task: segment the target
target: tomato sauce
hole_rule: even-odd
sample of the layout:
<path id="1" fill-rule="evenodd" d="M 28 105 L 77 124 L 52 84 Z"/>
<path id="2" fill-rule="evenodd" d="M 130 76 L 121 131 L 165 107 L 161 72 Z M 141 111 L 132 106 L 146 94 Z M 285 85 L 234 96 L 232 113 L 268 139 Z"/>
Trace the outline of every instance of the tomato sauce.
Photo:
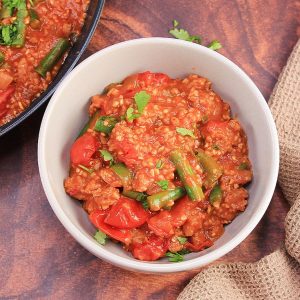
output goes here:
<path id="1" fill-rule="evenodd" d="M 66 192 L 74 198 L 83 201 L 83 206 L 95 227 L 112 239 L 123 244 L 125 250 L 130 251 L 135 258 L 148 261 L 155 260 L 167 256 L 172 261 L 182 261 L 182 253 L 200 251 L 211 246 L 224 233 L 224 226 L 232 221 L 239 213 L 245 211 L 249 192 L 243 186 L 252 180 L 252 168 L 248 156 L 247 138 L 238 120 L 231 117 L 230 108 L 212 89 L 210 80 L 197 75 L 190 75 L 182 79 L 173 79 L 165 74 L 147 72 L 127 76 L 122 82 L 109 85 L 103 93 L 92 97 L 89 112 L 91 118 L 71 148 L 70 172 L 64 183 Z"/>
<path id="2" fill-rule="evenodd" d="M 34 1 L 25 1 L 26 5 L 26 16 L 23 21 L 26 28 L 25 31 L 25 43 L 21 46 L 0 45 L 0 53 L 4 58 L 3 63 L 0 63 L 0 126 L 8 122 L 17 116 L 30 105 L 30 103 L 44 91 L 57 73 L 67 54 L 63 55 L 51 70 L 49 70 L 44 78 L 34 70 L 60 38 L 70 39 L 72 37 L 79 35 L 84 22 L 89 0 L 36 0 Z M 16 18 L 17 12 L 17 8 L 11 17 L 0 19 L 0 26 L 11 23 Z M 36 20 L 32 16 L 31 11 L 34 11 Z M 3 9 L 3 5 L 0 0 L 0 9 Z M 13 89 L 12 94 L 6 91 Z"/>

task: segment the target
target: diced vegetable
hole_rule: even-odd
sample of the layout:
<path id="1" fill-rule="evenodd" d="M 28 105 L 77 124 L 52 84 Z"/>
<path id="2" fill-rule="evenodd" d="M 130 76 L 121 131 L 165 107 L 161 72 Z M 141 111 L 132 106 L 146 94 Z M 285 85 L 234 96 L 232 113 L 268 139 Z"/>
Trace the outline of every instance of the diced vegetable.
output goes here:
<path id="1" fill-rule="evenodd" d="M 215 159 L 208 155 L 202 150 L 198 150 L 198 152 L 196 156 L 202 167 L 206 175 L 206 177 L 204 181 L 204 185 L 206 189 L 211 188 L 215 185 L 218 180 L 218 179 L 222 174 L 222 170 L 221 168 Z"/>
<path id="2" fill-rule="evenodd" d="M 105 150 L 100 150 L 100 152 L 103 158 L 103 160 L 107 162 L 108 161 L 110 161 L 112 164 L 113 160 L 113 157 L 109 151 Z"/>
<path id="3" fill-rule="evenodd" d="M 94 129 L 95 131 L 102 132 L 109 135 L 115 126 L 119 121 L 118 119 L 112 116 L 102 116 L 97 119 Z"/>
<path id="4" fill-rule="evenodd" d="M 97 230 L 94 236 L 95 239 L 99 244 L 104 245 L 105 245 L 106 241 L 107 237 L 108 238 L 106 234 L 103 232 L 99 230 Z"/>
<path id="5" fill-rule="evenodd" d="M 132 178 L 132 175 L 128 168 L 122 163 L 118 163 L 111 166 L 111 168 L 120 178 L 124 187 L 126 187 L 130 186 Z"/>
<path id="6" fill-rule="evenodd" d="M 184 260 L 184 256 L 181 254 L 177 252 L 176 253 L 168 252 L 166 253 L 166 257 L 168 257 L 168 260 L 171 262 L 180 262 Z"/>
<path id="7" fill-rule="evenodd" d="M 144 209 L 148 209 L 149 207 L 148 208 L 147 198 L 147 194 L 139 192 L 126 190 L 123 190 L 122 195 L 126 196 L 127 197 L 138 201 L 141 202 L 142 205 Z"/>
<path id="8" fill-rule="evenodd" d="M 60 38 L 55 45 L 50 51 L 42 60 L 39 64 L 35 69 L 35 71 L 45 78 L 48 71 L 51 71 L 54 66 L 63 56 L 67 51 L 70 46 L 70 41 L 64 38 Z"/>
<path id="9" fill-rule="evenodd" d="M 106 218 L 107 212 L 105 211 L 98 210 L 94 210 L 89 216 L 90 220 L 97 229 L 99 229 L 106 234 L 114 239 L 122 242 L 128 245 L 132 237 L 130 230 L 126 229 L 120 229 L 114 228 L 111 226 L 105 223 L 104 220 Z"/>
<path id="10" fill-rule="evenodd" d="M 129 198 L 121 197 L 115 205 L 113 205 L 105 219 L 105 223 L 120 229 L 126 229 L 135 228 L 140 226 L 146 222 L 149 217 L 149 213 L 145 211 L 140 203 Z"/>
<path id="11" fill-rule="evenodd" d="M 29 9 L 30 23 L 30 27 L 34 29 L 40 29 L 41 25 L 41 22 L 37 13 L 34 9 Z"/>
<path id="12" fill-rule="evenodd" d="M 153 211 L 159 211 L 161 208 L 165 208 L 173 205 L 174 201 L 181 198 L 182 197 L 186 194 L 185 189 L 181 187 L 178 187 L 173 190 L 170 190 L 157 193 L 147 197 L 147 201 L 149 206 L 149 209 Z"/>
<path id="13" fill-rule="evenodd" d="M 91 159 L 93 155 L 97 150 L 97 142 L 96 138 L 92 135 L 88 133 L 86 133 L 75 141 L 72 146 L 70 153 L 71 160 L 73 164 L 80 164 L 86 166 L 87 166 Z"/>
<path id="14" fill-rule="evenodd" d="M 0 90 L 5 90 L 10 86 L 14 79 L 7 71 L 7 70 L 2 69 L 4 70 L 0 70 Z"/>
<path id="15" fill-rule="evenodd" d="M 204 196 L 201 185 L 198 181 L 197 177 L 190 164 L 184 154 L 179 150 L 175 150 L 170 153 L 170 159 L 174 164 L 181 181 L 183 183 L 188 195 L 191 200 L 196 201 L 200 201 L 204 199 Z"/>
<path id="16" fill-rule="evenodd" d="M 215 185 L 210 194 L 209 199 L 210 203 L 215 207 L 219 207 L 222 199 L 222 191 L 219 185 Z"/>

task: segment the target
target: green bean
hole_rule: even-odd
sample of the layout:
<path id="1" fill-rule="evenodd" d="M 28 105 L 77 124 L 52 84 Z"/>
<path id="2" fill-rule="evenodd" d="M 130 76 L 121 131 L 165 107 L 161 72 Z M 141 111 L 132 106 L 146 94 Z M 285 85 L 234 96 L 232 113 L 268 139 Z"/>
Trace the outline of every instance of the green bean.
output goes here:
<path id="1" fill-rule="evenodd" d="M 116 117 L 110 116 L 101 116 L 97 121 L 94 128 L 95 131 L 102 132 L 106 134 L 110 134 L 113 129 L 118 122 L 119 121 Z"/>
<path id="2" fill-rule="evenodd" d="M 215 159 L 208 155 L 202 150 L 198 150 L 198 152 L 196 156 L 206 174 L 206 179 L 205 177 L 204 184 L 205 188 L 212 188 L 216 183 L 218 179 L 222 174 L 222 170 L 221 168 Z"/>
<path id="3" fill-rule="evenodd" d="M 215 185 L 211 192 L 210 193 L 209 200 L 211 204 L 215 207 L 219 207 L 222 199 L 222 191 L 219 185 Z"/>
<path id="4" fill-rule="evenodd" d="M 88 121 L 82 129 L 79 134 L 78 137 L 82 136 L 88 129 L 93 129 L 99 116 L 99 111 L 96 111 L 90 118 Z"/>
<path id="5" fill-rule="evenodd" d="M 181 181 L 183 184 L 185 188 L 190 199 L 194 201 L 200 201 L 204 199 L 204 196 L 201 185 L 198 181 L 197 177 L 190 164 L 183 153 L 179 150 L 175 150 L 170 153 L 170 159 L 173 163 L 174 164 Z"/>
<path id="6" fill-rule="evenodd" d="M 172 206 L 174 201 L 181 198 L 182 197 L 186 194 L 185 189 L 181 187 L 178 187 L 173 190 L 169 190 L 157 193 L 147 197 L 147 201 L 149 206 L 149 209 L 153 211 L 157 211 L 161 209 L 162 208 L 166 208 Z"/>
<path id="7" fill-rule="evenodd" d="M 132 178 L 132 175 L 129 169 L 122 163 L 117 163 L 113 165 L 112 164 L 111 168 L 115 173 L 121 179 L 123 187 L 127 188 L 128 187 L 130 186 Z"/>
<path id="8" fill-rule="evenodd" d="M 138 201 L 142 201 L 147 198 L 147 195 L 145 193 L 133 191 L 127 190 L 123 190 L 122 192 L 122 196 L 123 195 L 126 197 L 137 200 Z"/>
<path id="9" fill-rule="evenodd" d="M 70 44 L 68 40 L 64 38 L 60 38 L 55 45 L 50 51 L 42 60 L 39 64 L 35 69 L 35 71 L 45 78 L 46 77 L 46 73 L 52 69 L 58 61 L 59 61 L 69 48 Z"/>

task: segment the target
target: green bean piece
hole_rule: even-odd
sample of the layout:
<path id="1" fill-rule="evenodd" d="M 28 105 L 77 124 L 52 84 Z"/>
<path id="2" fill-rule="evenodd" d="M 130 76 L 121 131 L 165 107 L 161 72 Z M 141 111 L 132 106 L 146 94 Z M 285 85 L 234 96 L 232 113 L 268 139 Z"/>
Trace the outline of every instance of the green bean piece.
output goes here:
<path id="1" fill-rule="evenodd" d="M 29 11 L 30 21 L 30 27 L 32 27 L 34 29 L 40 29 L 41 25 L 41 23 L 39 17 L 37 13 L 34 9 L 30 9 Z"/>
<path id="2" fill-rule="evenodd" d="M 0 66 L 2 66 L 3 65 L 5 61 L 5 57 L 4 53 L 0 51 Z"/>
<path id="3" fill-rule="evenodd" d="M 138 201 L 142 201 L 146 199 L 147 199 L 147 194 L 140 192 L 133 191 L 127 190 L 123 190 L 122 192 L 122 196 L 123 195 L 126 197 L 137 200 Z"/>
<path id="4" fill-rule="evenodd" d="M 96 111 L 90 118 L 88 121 L 82 129 L 79 134 L 77 138 L 78 138 L 84 134 L 88 129 L 93 129 L 95 125 L 97 120 L 99 117 L 99 111 Z"/>
<path id="5" fill-rule="evenodd" d="M 162 208 L 167 208 L 171 206 L 172 206 L 174 201 L 183 197 L 186 193 L 185 189 L 181 187 L 178 187 L 173 190 L 169 190 L 157 193 L 147 197 L 147 201 L 149 206 L 149 209 L 153 211 L 158 211 Z"/>
<path id="6" fill-rule="evenodd" d="M 122 182 L 123 187 L 127 188 L 128 187 L 131 185 L 132 175 L 129 169 L 122 163 L 117 163 L 113 165 L 112 164 L 111 168 L 116 174 L 117 175 L 118 175 Z"/>
<path id="7" fill-rule="evenodd" d="M 196 156 L 206 174 L 206 177 L 203 184 L 207 189 L 211 188 L 217 183 L 218 179 L 222 174 L 222 170 L 221 168 L 215 159 L 208 155 L 202 150 L 198 150 L 198 152 Z"/>
<path id="8" fill-rule="evenodd" d="M 39 64 L 35 69 L 35 71 L 45 78 L 46 77 L 46 73 L 52 69 L 58 61 L 59 61 L 69 48 L 70 44 L 68 40 L 64 38 L 60 38 L 55 45 L 50 51 L 42 60 Z"/>
<path id="9" fill-rule="evenodd" d="M 200 201 L 204 199 L 204 196 L 201 185 L 198 181 L 197 177 L 190 164 L 184 154 L 179 150 L 175 150 L 170 153 L 170 159 L 173 163 L 174 164 L 181 181 L 183 184 L 185 188 L 190 199 L 194 201 Z"/>
<path id="10" fill-rule="evenodd" d="M 220 205 L 222 198 L 223 194 L 222 196 L 222 191 L 219 185 L 215 185 L 211 192 L 210 193 L 209 200 L 210 202 L 213 206 L 218 208 Z"/>
<path id="11" fill-rule="evenodd" d="M 119 121 L 116 117 L 110 116 L 101 116 L 97 121 L 94 128 L 95 131 L 102 132 L 106 134 L 110 134 L 113 129 L 118 122 Z"/>

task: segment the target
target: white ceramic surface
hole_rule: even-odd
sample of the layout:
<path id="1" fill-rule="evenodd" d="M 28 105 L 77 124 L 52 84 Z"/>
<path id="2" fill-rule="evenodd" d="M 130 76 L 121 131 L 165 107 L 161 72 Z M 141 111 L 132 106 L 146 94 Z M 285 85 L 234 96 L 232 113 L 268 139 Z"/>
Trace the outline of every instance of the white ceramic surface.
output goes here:
<path id="1" fill-rule="evenodd" d="M 151 272 L 173 272 L 187 270 L 205 265 L 223 256 L 244 240 L 259 222 L 268 206 L 274 190 L 277 178 L 279 162 L 279 149 L 276 129 L 270 112 L 265 100 L 255 85 L 245 73 L 233 63 L 218 53 L 196 44 L 173 39 L 161 38 L 147 38 L 124 42 L 104 49 L 96 53 L 81 63 L 66 77 L 53 96 L 48 106 L 43 119 L 39 136 L 38 155 L 39 168 L 43 186 L 50 204 L 60 221 L 73 237 L 84 247 L 98 257 L 124 268 L 138 271 Z M 164 259 L 154 262 L 144 262 L 136 260 L 119 246 L 111 242 L 104 246 L 99 245 L 93 238 L 95 228 L 90 224 L 87 215 L 78 202 L 70 198 L 64 191 L 63 182 L 68 173 L 69 163 L 69 150 L 72 143 L 87 119 L 87 111 L 90 96 L 102 92 L 103 88 L 110 83 L 120 81 L 130 74 L 146 70 L 161 72 L 165 73 L 172 77 L 181 77 L 191 73 L 196 73 L 210 79 L 213 84 L 213 88 L 226 101 L 230 104 L 233 114 L 237 115 L 248 137 L 250 153 L 250 158 L 253 164 L 254 178 L 248 189 L 250 194 L 249 203 L 246 211 L 241 214 L 230 224 L 226 228 L 224 235 L 210 248 L 198 253 L 192 253 L 185 256 L 185 262 L 171 263 Z"/>

